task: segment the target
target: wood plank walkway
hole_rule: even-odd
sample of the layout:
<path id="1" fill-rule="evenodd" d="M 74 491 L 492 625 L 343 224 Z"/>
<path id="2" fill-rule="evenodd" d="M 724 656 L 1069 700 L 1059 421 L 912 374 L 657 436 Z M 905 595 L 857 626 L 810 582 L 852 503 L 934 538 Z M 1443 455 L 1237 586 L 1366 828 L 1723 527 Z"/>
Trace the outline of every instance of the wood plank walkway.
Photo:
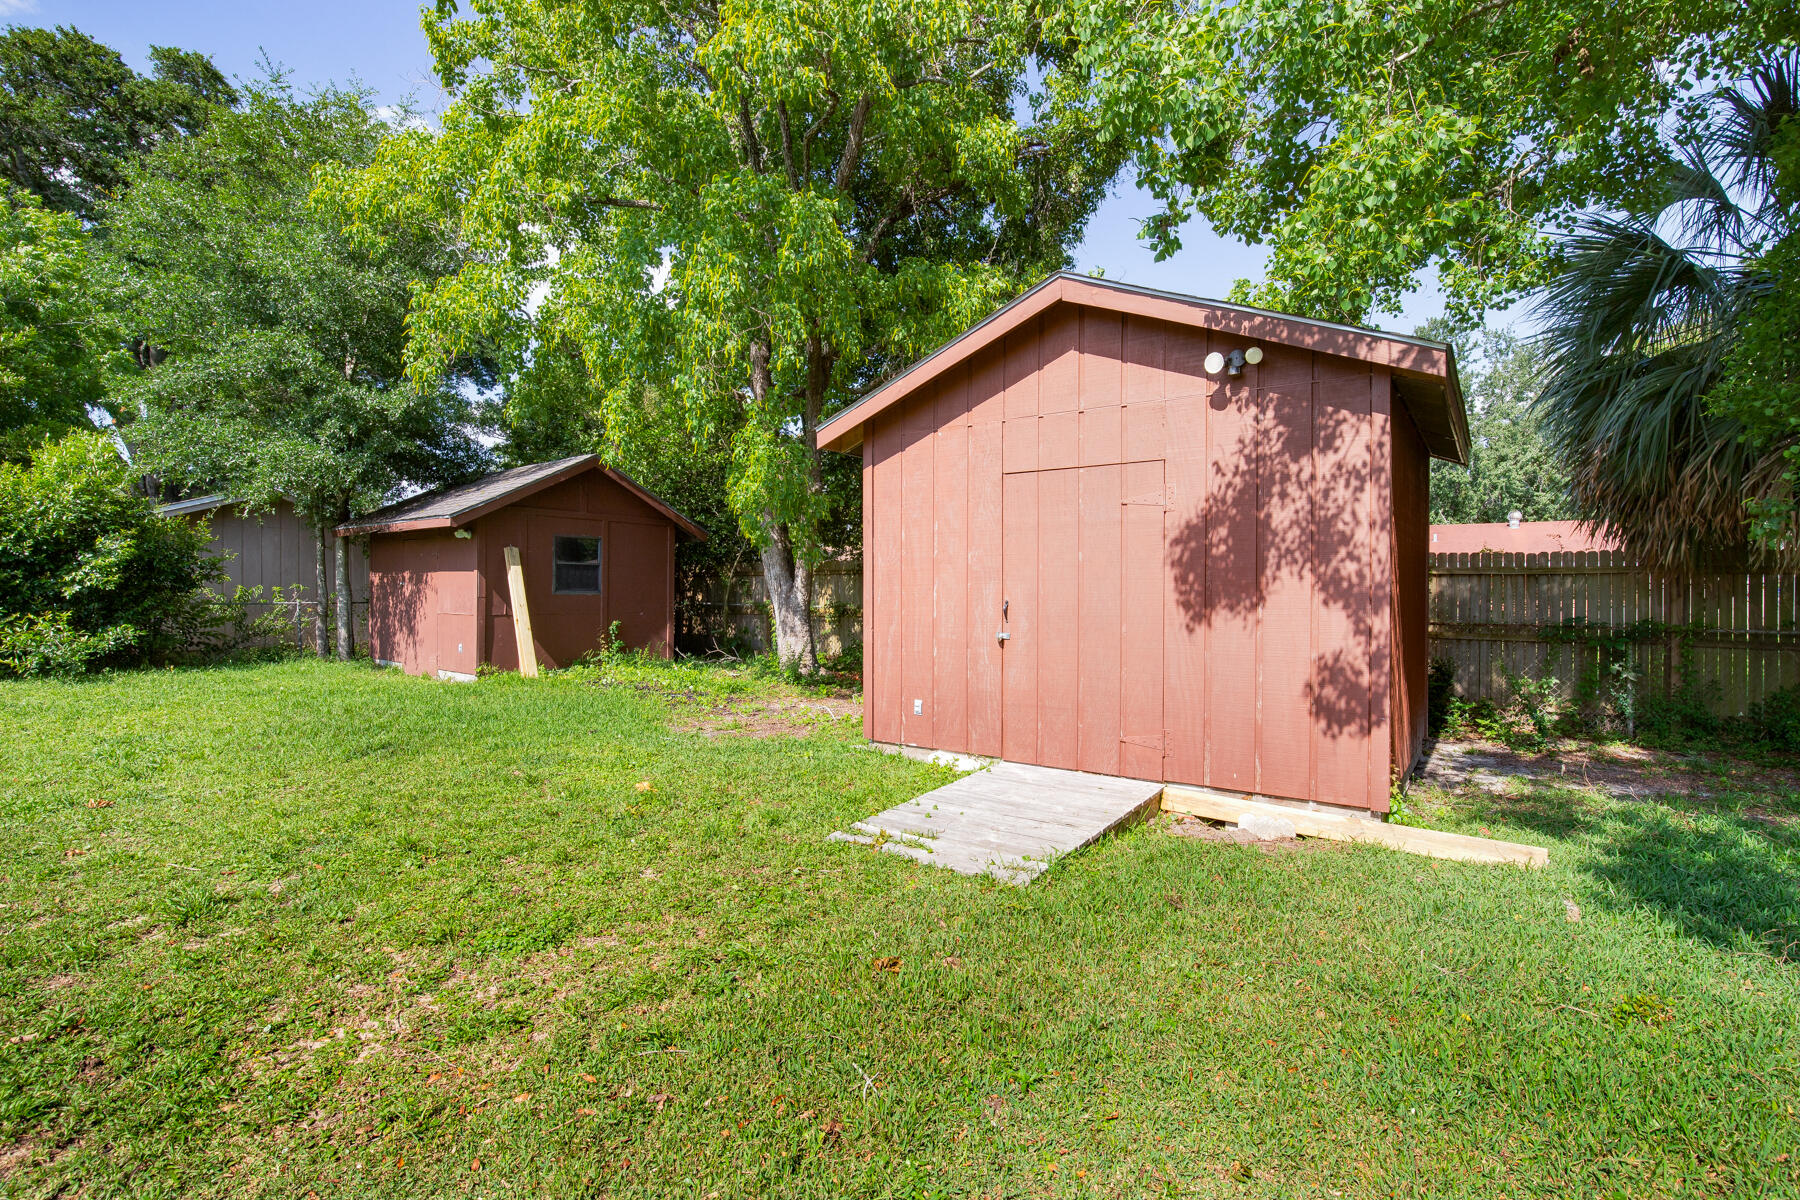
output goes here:
<path id="1" fill-rule="evenodd" d="M 1028 884 L 1061 856 L 1084 847 L 1111 830 L 1156 809 L 1163 784 L 1007 762 L 1001 762 L 829 835 L 831 839 L 863 844 L 970 875 L 985 874 L 1012 884 Z"/>

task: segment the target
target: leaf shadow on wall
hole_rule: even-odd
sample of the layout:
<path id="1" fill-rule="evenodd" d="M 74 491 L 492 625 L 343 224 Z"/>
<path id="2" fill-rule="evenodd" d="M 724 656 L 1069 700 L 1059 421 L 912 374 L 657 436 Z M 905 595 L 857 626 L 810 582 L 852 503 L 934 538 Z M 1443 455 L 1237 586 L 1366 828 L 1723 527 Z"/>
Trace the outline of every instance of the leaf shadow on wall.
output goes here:
<path id="1" fill-rule="evenodd" d="M 1377 653 L 1373 637 L 1369 540 L 1370 462 L 1367 413 L 1329 402 L 1323 388 L 1317 406 L 1308 396 L 1253 390 L 1244 383 L 1221 383 L 1206 396 L 1170 401 L 1172 420 L 1178 403 L 1206 403 L 1215 415 L 1233 414 L 1242 423 L 1229 444 L 1208 455 L 1206 496 L 1176 496 L 1169 539 L 1170 564 L 1177 606 L 1188 631 L 1211 630 L 1220 616 L 1247 617 L 1261 612 L 1272 585 L 1310 588 L 1310 629 L 1264 627 L 1263 638 L 1311 638 L 1314 627 L 1320 632 L 1305 690 L 1314 728 L 1333 737 L 1368 733 L 1372 680 L 1386 674 L 1386 652 Z"/>

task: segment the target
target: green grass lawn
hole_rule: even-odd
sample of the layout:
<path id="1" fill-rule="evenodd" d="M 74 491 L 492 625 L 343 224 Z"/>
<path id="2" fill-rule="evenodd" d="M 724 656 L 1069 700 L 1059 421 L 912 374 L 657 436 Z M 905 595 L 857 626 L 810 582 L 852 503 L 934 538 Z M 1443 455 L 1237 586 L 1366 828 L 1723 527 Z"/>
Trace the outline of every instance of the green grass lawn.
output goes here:
<path id="1" fill-rule="evenodd" d="M 1021 890 L 825 840 L 825 833 L 954 777 L 861 747 L 858 722 L 753 674 L 646 668 L 448 686 L 355 666 L 294 663 L 0 686 L 0 1192 L 29 1196 L 1449 1196 L 1490 1197 L 1800 1195 L 1800 807 L 1793 796 L 1724 794 L 1653 806 L 1540 787 L 1504 797 L 1414 793 L 1411 812 L 1438 825 L 1551 846 L 1549 870 L 1471 866 L 1320 843 L 1281 853 L 1174 836 L 1155 823 L 1104 841 Z M 741 736 L 719 713 L 787 699 L 791 735 L 749 719 Z"/>

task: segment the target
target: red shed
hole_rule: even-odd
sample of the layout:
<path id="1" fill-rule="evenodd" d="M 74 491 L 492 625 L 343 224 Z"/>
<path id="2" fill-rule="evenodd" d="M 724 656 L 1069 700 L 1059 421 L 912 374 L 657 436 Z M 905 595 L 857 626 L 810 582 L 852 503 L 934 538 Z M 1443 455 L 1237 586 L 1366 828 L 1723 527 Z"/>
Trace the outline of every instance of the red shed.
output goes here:
<path id="1" fill-rule="evenodd" d="M 418 674 L 472 679 L 480 662 L 515 671 L 519 664 L 505 550 L 519 549 L 536 656 L 543 666 L 566 666 L 597 646 L 613 622 L 619 621 L 624 644 L 669 652 L 674 640 L 674 558 L 677 539 L 705 539 L 703 530 L 626 476 L 586 455 L 493 473 L 469 484 L 411 498 L 339 527 L 338 534 L 369 537 L 371 654 L 376 660 Z"/>
<path id="2" fill-rule="evenodd" d="M 1066 274 L 1050 278 L 825 424 L 820 444 L 863 454 L 865 733 L 874 740 L 1384 812 L 1394 777 L 1411 766 L 1424 736 L 1427 651 L 1428 457 L 1467 461 L 1468 426 L 1447 345 Z"/>

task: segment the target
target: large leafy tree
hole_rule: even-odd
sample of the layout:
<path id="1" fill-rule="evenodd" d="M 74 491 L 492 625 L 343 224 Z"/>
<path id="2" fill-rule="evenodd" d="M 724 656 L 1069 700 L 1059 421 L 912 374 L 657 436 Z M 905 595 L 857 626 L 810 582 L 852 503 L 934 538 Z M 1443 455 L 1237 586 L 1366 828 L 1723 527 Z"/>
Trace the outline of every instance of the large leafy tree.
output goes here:
<path id="1" fill-rule="evenodd" d="M 1463 320 L 1541 285 L 1555 261 L 1551 230 L 1588 206 L 1637 204 L 1658 186 L 1663 116 L 1709 76 L 1742 70 L 1798 26 L 1795 8 L 1782 0 L 1653 0 L 1626 6 L 1606 0 L 1406 0 L 1372 5 L 1343 0 L 1256 0 L 1194 6 L 1165 0 L 1093 0 L 1075 8 L 1072 26 L 1109 128 L 1134 139 L 1138 172 L 1166 204 L 1146 230 L 1164 253 L 1175 249 L 1184 220 L 1198 214 L 1224 232 L 1270 246 L 1267 281 L 1256 287 L 1240 284 L 1238 297 L 1313 316 L 1360 322 L 1376 311 L 1395 311 L 1422 271 L 1435 265 L 1454 314 Z"/>
<path id="2" fill-rule="evenodd" d="M 45 210 L 36 197 L 0 180 L 0 460 L 24 461 L 38 444 L 76 429 L 90 429 L 89 407 L 103 407 L 105 364 L 117 351 L 117 333 L 108 310 L 111 278 L 75 217 Z"/>
<path id="3" fill-rule="evenodd" d="M 449 369 L 420 386 L 403 379 L 409 289 L 452 274 L 459 261 L 452 247 L 426 237 L 396 236 L 376 250 L 345 238 L 340 215 L 313 202 L 314 172 L 326 164 L 364 167 L 394 133 L 359 92 L 331 89 L 300 99 L 278 78 L 249 88 L 239 109 L 219 115 L 201 136 L 165 143 L 130 170 L 125 194 L 103 210 L 110 243 L 127 266 L 130 330 L 159 351 L 118 388 L 144 414 L 131 429 L 132 446 L 143 462 L 174 481 L 227 491 L 259 509 L 288 498 L 322 532 L 381 503 L 398 488 L 455 482 L 483 466 L 467 370 Z M 352 642 L 347 547 L 338 541 L 336 651 L 347 658 Z M 324 551 L 317 568 L 323 601 Z"/>
<path id="4" fill-rule="evenodd" d="M 728 493 L 738 522 L 761 549 L 782 660 L 811 669 L 810 568 L 826 548 L 830 495 L 815 434 L 822 420 L 882 373 L 961 328 L 1032 277 L 1066 263 L 1066 250 L 1115 173 L 1121 155 L 1099 131 L 1070 76 L 1067 44 L 1047 38 L 1036 6 L 1010 0 L 749 0 L 721 5 L 702 0 L 515 0 L 439 1 L 425 23 L 449 104 L 439 134 L 418 132 L 384 146 L 375 170 L 337 184 L 370 225 L 436 229 L 471 250 L 460 273 L 420 290 L 412 317 L 414 371 L 423 379 L 485 336 L 519 347 L 562 341 L 576 347 L 610 407 L 669 404 L 696 443 L 729 445 Z"/>
<path id="5" fill-rule="evenodd" d="M 1796 105 L 1800 98 L 1800 56 L 1788 54 L 1756 68 L 1744 83 L 1710 93 L 1704 113 L 1676 125 L 1645 204 L 1586 216 L 1565 242 L 1565 260 L 1542 305 L 1549 370 L 1542 402 L 1549 431 L 1572 472 L 1577 502 L 1645 560 L 1680 568 L 1747 549 L 1750 513 L 1760 511 L 1770 518 L 1766 541 L 1791 557 L 1797 552 L 1786 451 L 1800 443 L 1800 418 L 1792 407 L 1793 381 L 1783 377 L 1780 339 L 1752 338 L 1748 362 L 1737 363 L 1746 325 L 1791 320 L 1793 298 L 1771 283 L 1771 266 L 1792 250 L 1799 211 L 1781 177 L 1779 152 L 1797 134 Z M 1710 399 L 1729 374 L 1735 380 L 1722 405 Z"/>
<path id="6" fill-rule="evenodd" d="M 122 189 L 130 162 L 170 138 L 199 133 L 219 107 L 236 103 L 237 92 L 205 55 L 164 46 L 151 47 L 152 75 L 140 76 L 115 51 L 75 29 L 10 27 L 0 34 L 0 176 L 39 196 L 48 208 L 92 219 L 99 202 Z"/>
<path id="7" fill-rule="evenodd" d="M 1467 468 L 1439 460 L 1431 463 L 1430 518 L 1433 523 L 1501 522 L 1516 510 L 1528 521 L 1565 520 L 1576 518 L 1567 470 L 1543 432 L 1541 414 L 1534 404 L 1542 385 L 1544 369 L 1537 347 L 1530 341 L 1505 330 L 1492 330 L 1457 338 L 1457 357 L 1470 416 L 1471 459 Z M 1441 318 L 1419 331 L 1425 336 L 1444 338 L 1453 332 Z"/>

